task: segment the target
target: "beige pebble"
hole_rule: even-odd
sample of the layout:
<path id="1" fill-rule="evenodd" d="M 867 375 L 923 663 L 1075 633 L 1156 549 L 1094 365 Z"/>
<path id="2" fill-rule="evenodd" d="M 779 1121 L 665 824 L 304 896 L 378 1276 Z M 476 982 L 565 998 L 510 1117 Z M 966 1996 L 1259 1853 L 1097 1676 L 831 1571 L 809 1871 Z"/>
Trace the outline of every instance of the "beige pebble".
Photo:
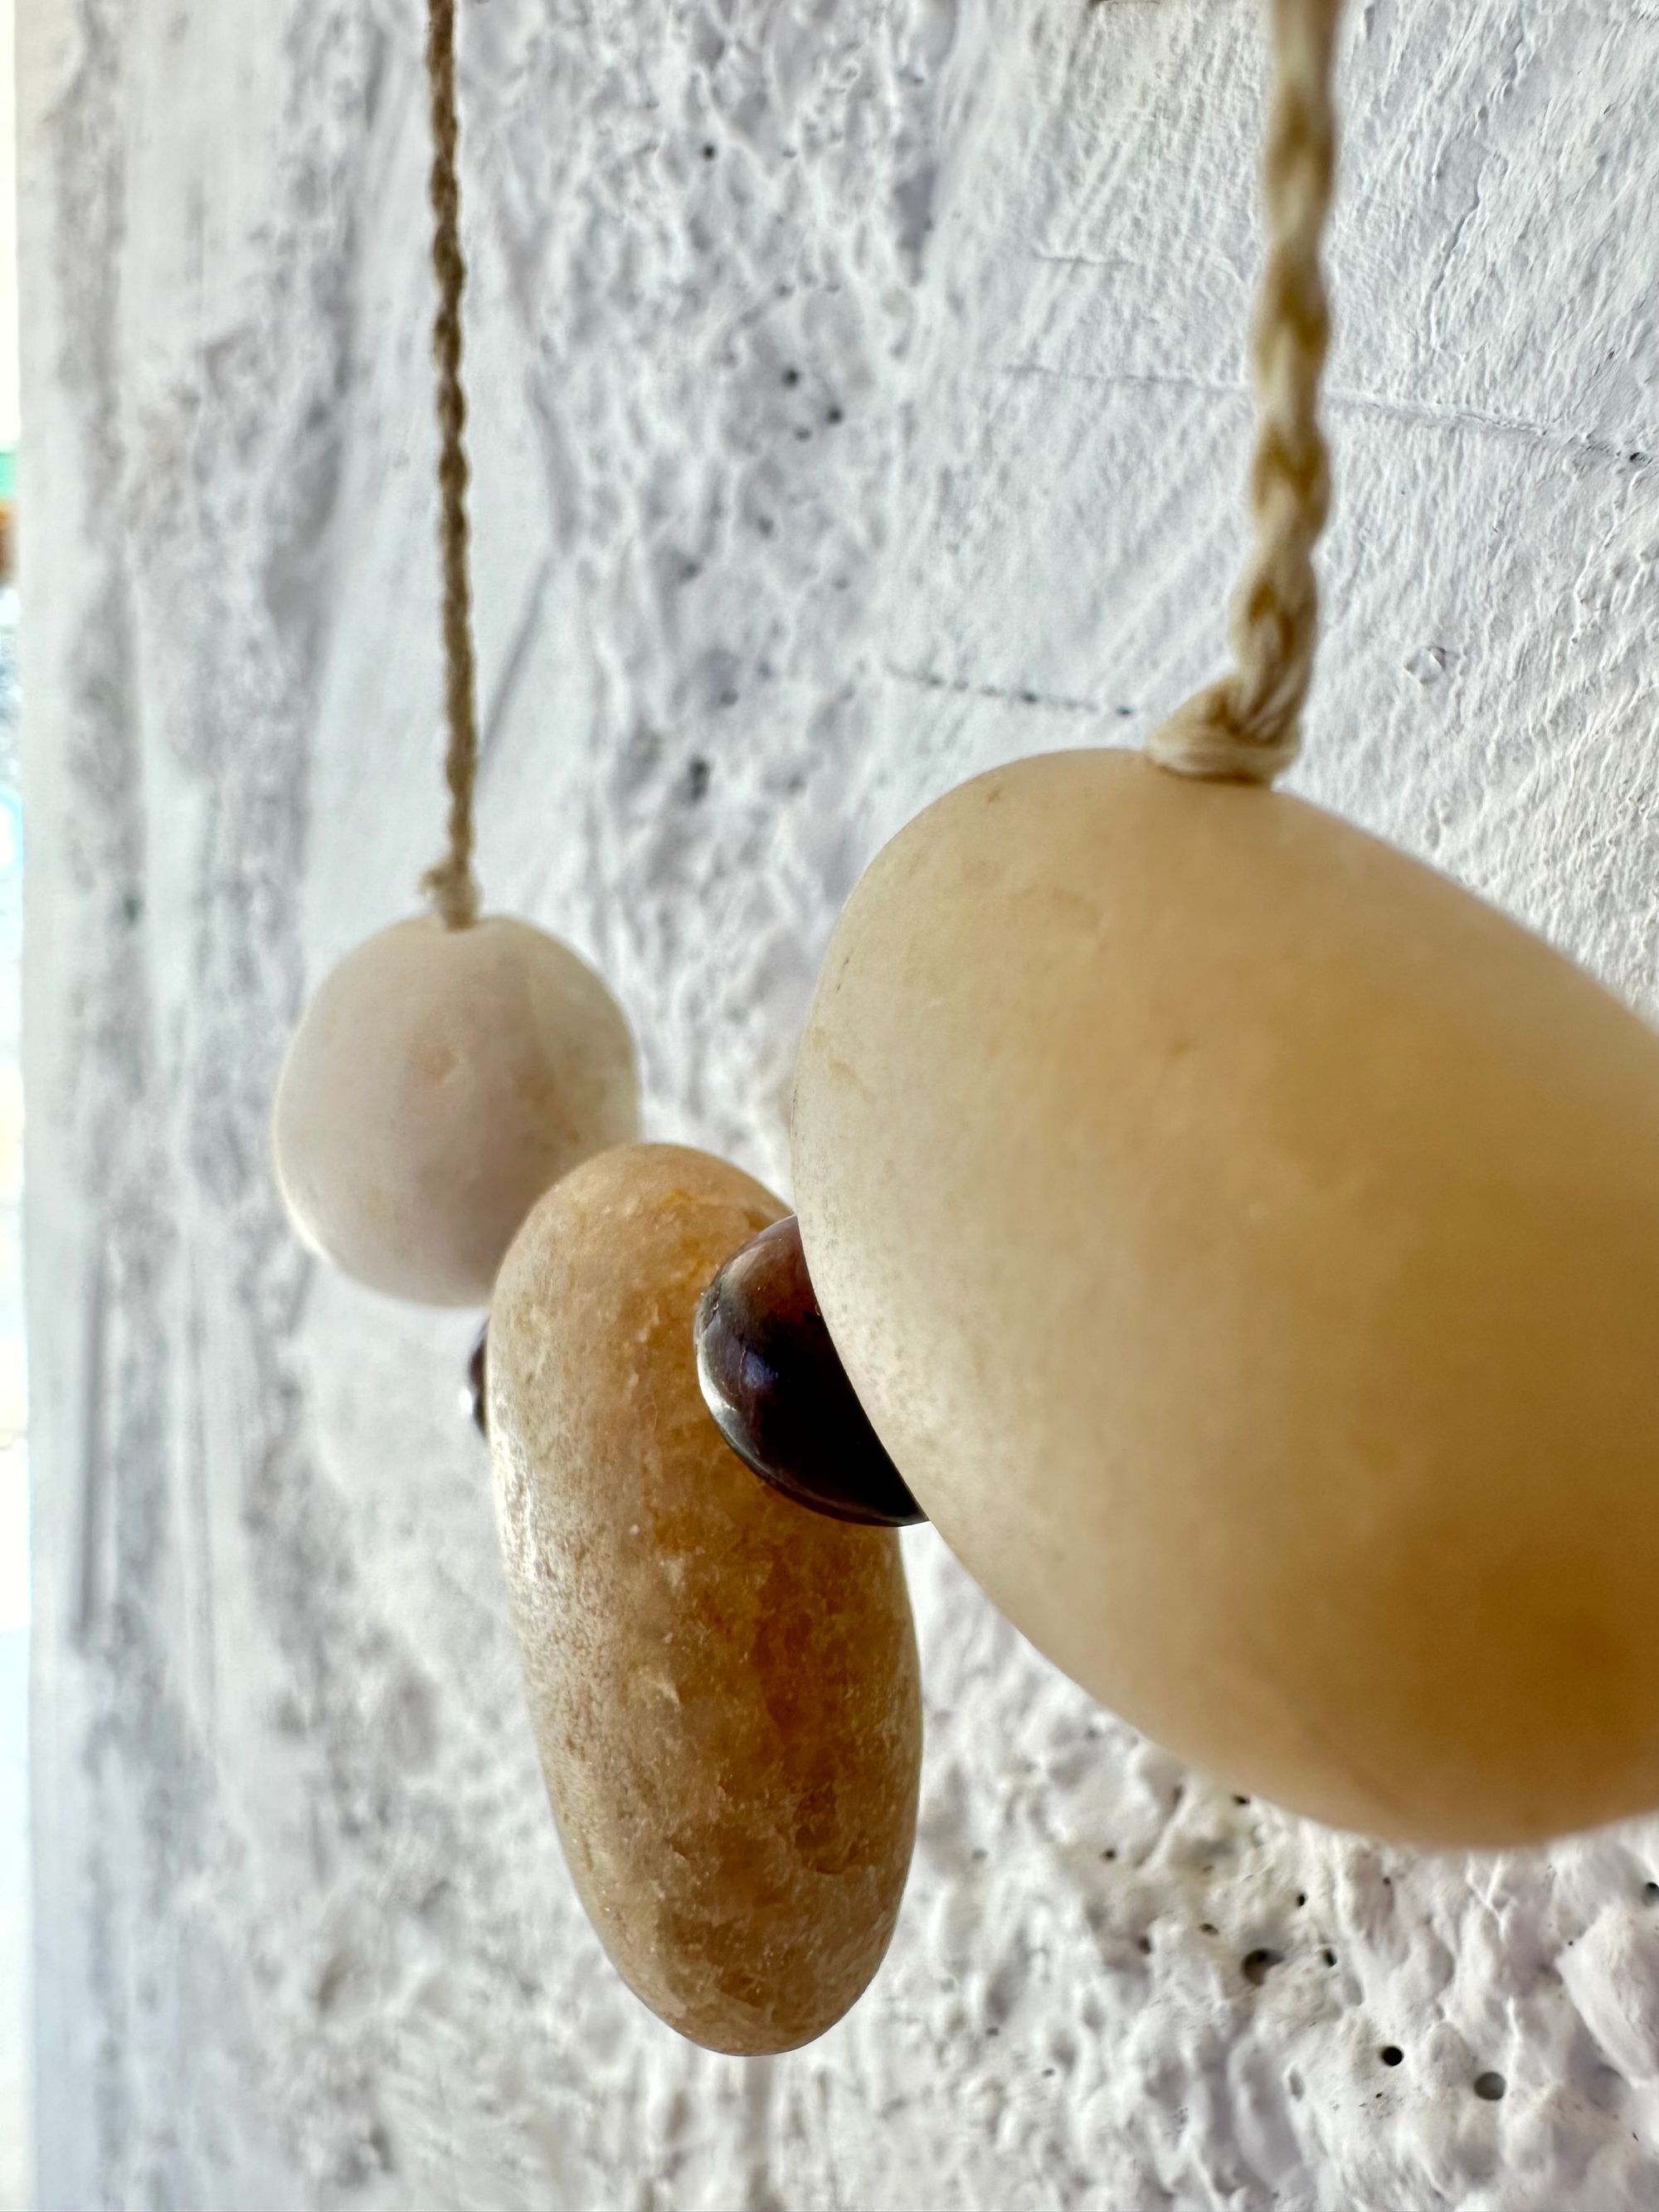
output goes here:
<path id="1" fill-rule="evenodd" d="M 891 1937 L 914 1844 L 921 1742 L 920 1687 L 913 1624 L 896 1538 L 817 1516 L 769 1489 L 730 1452 L 704 1407 L 696 1376 L 692 1325 L 700 1296 L 720 1266 L 787 1209 L 748 1176 L 709 1156 L 681 1147 L 641 1145 L 592 1158 L 547 1194 L 520 1232 L 501 1271 L 489 1321 L 489 1425 L 505 1569 L 548 1789 L 575 1887 L 617 1970 L 652 2010 L 685 2036 L 714 2051 L 750 2055 L 789 2050 L 820 2035 L 848 2009 L 873 1976 Z"/>
<path id="2" fill-rule="evenodd" d="M 1507 1844 L 1587 1827 L 1659 1802 L 1659 1036 L 1578 969 L 1439 875 L 1290 796 L 1165 775 L 1133 755 L 1092 751 L 1031 760 L 978 779 L 929 809 L 884 851 L 855 892 L 833 940 L 801 1054 L 793 1127 L 793 1173 L 808 1264 L 835 1341 L 879 1435 L 946 1540 L 1024 1633 L 1096 1695 L 1166 1745 L 1238 1787 L 1338 1825 L 1435 1844 Z"/>
<path id="3" fill-rule="evenodd" d="M 276 1096 L 273 1138 L 279 1185 L 296 1227 L 308 1243 L 362 1283 L 402 1298 L 439 1305 L 486 1305 L 501 1259 L 532 1206 L 560 1175 L 594 1152 L 632 1139 L 639 1130 L 635 1047 L 623 1015 L 599 975 L 559 940 L 517 919 L 491 916 L 456 932 L 424 915 L 394 925 L 356 949 L 325 980 L 306 1010 L 286 1057 Z"/>

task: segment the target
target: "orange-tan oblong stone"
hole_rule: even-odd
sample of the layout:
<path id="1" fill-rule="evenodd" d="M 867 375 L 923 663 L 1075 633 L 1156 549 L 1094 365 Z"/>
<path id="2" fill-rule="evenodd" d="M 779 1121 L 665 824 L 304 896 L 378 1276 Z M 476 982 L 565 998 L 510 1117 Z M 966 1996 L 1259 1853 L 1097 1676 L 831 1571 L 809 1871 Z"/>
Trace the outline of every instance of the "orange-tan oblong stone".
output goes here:
<path id="1" fill-rule="evenodd" d="M 592 1158 L 547 1194 L 526 1221 L 501 1270 L 489 1322 L 489 1427 L 505 1569 L 549 1793 L 577 1891 L 617 1968 L 666 2023 L 707 2048 L 741 2055 L 799 2047 L 835 2024 L 868 1985 L 890 1941 L 914 1843 L 921 1743 L 920 1683 L 912 1618 L 896 1538 L 818 1517 L 769 1489 L 729 1451 L 702 1404 L 696 1372 L 692 1327 L 698 1299 L 720 1265 L 787 1209 L 747 1175 L 706 1154 L 673 1146 L 629 1146 Z"/>

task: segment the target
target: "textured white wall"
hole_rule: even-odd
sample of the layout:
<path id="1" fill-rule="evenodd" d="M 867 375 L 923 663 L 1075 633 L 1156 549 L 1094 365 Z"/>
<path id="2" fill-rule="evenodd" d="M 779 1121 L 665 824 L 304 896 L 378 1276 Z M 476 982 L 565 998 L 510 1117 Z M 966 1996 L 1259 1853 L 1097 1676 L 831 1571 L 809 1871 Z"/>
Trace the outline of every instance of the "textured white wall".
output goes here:
<path id="1" fill-rule="evenodd" d="M 303 1261 L 283 1234 L 264 1164 L 266 1097 L 306 981 L 408 902 L 438 828 L 421 80 L 413 0 L 30 0 L 22 21 L 35 1370 L 43 2212 L 572 2208 L 572 2212 L 1651 2212 L 1659 2187 L 1659 1827 L 1491 1863 L 1424 1863 L 1303 1828 L 1202 1785 L 1088 1705 L 1000 1624 L 926 1533 L 911 1547 L 930 1697 L 923 1832 L 902 1930 L 877 1990 L 819 2046 L 770 2064 L 702 2057 L 655 2026 L 612 1980 L 573 1903 L 543 1803 L 499 1587 L 483 1459 L 453 1410 L 468 1323 L 381 1305 Z M 642 1036 L 653 1124 L 781 1177 L 792 1045 L 833 914 L 875 842 L 933 793 L 996 758 L 1059 744 L 1130 740 L 1218 663 L 1249 417 L 1242 380 L 1261 63 L 1253 0 L 492 0 L 465 9 L 488 888 L 600 959 Z M 1329 401 L 1341 500 L 1324 562 L 1332 620 L 1299 785 L 1510 905 L 1653 1012 L 1659 997 L 1659 3 L 1635 0 L 1354 0 L 1345 56 L 1348 158 L 1332 252 L 1341 319 Z"/>

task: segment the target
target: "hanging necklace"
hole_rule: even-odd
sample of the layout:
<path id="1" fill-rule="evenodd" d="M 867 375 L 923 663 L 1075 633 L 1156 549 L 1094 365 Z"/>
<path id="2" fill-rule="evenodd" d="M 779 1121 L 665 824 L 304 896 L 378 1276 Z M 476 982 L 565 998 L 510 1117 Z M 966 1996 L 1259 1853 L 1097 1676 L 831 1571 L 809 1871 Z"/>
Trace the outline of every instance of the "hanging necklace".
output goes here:
<path id="1" fill-rule="evenodd" d="M 1186 1758 L 1295 1809 L 1379 1834 L 1461 1845 L 1525 1841 L 1636 1812 L 1658 1795 L 1650 1593 L 1659 1577 L 1659 1391 L 1650 1341 L 1659 1306 L 1659 1038 L 1569 962 L 1433 872 L 1271 786 L 1296 754 L 1319 625 L 1313 555 L 1329 500 L 1317 399 L 1328 330 L 1319 252 L 1334 171 L 1331 68 L 1339 0 L 1276 0 L 1266 172 L 1269 248 L 1251 358 L 1262 421 L 1252 479 L 1254 540 L 1233 610 L 1234 670 L 1155 731 L 1146 757 L 1091 750 L 1018 762 L 949 793 L 878 856 L 837 926 L 802 1049 L 793 1134 L 799 1227 L 769 1191 L 704 1152 L 639 1143 L 633 1042 L 606 987 L 568 949 L 523 921 L 480 916 L 472 854 L 477 757 L 468 589 L 452 0 L 430 0 L 450 835 L 422 917 L 373 938 L 323 983 L 289 1051 L 276 1109 L 278 1172 L 301 1232 L 364 1282 L 440 1304 L 491 1304 L 487 1404 L 506 1576 L 542 1761 L 574 1880 L 615 1963 L 663 2019 L 715 2050 L 779 2051 L 822 2033 L 866 1986 L 892 1934 L 914 1836 L 921 1731 L 915 1644 L 892 1524 L 922 1509 L 1014 1623 L 1079 1682 Z"/>
<path id="2" fill-rule="evenodd" d="M 739 1170 L 689 1147 L 639 1144 L 636 1059 L 625 1020 L 602 981 L 564 945 L 519 919 L 482 916 L 473 861 L 477 743 L 470 596 L 453 0 L 430 0 L 428 32 L 448 803 L 447 849 L 422 882 L 433 911 L 371 938 L 328 976 L 304 1013 L 279 1079 L 273 1133 L 280 1184 L 296 1226 L 314 1249 L 373 1288 L 432 1304 L 492 1307 L 473 1373 L 491 1443 L 506 1580 L 547 1788 L 580 1896 L 623 1978 L 666 2022 L 714 2050 L 781 2051 L 822 2034 L 866 1988 L 890 1941 L 914 1843 L 921 1749 L 921 1692 L 911 1611 L 892 1521 L 915 1516 L 907 1497 L 850 1510 L 821 1449 L 800 1480 L 760 1483 L 726 1445 L 700 1396 L 693 1321 L 709 1276 L 787 1209 Z M 887 1463 L 842 1382 L 842 1442 Z"/>

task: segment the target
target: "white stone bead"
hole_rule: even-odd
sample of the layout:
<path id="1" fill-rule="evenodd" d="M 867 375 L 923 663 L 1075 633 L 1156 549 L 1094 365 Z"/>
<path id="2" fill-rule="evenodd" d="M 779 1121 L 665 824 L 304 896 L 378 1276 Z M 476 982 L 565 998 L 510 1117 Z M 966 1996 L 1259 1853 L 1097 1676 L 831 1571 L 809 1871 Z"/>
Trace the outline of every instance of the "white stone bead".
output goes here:
<path id="1" fill-rule="evenodd" d="M 519 920 L 492 916 L 458 931 L 428 915 L 398 923 L 359 946 L 328 976 L 307 1008 L 287 1055 L 276 1093 L 273 1136 L 278 1181 L 295 1226 L 307 1243 L 360 1282 L 401 1298 L 441 1305 L 486 1305 L 499 1264 L 523 1219 L 542 1194 L 579 1161 L 639 1134 L 635 1053 L 625 1018 L 599 976 L 559 940 Z"/>

